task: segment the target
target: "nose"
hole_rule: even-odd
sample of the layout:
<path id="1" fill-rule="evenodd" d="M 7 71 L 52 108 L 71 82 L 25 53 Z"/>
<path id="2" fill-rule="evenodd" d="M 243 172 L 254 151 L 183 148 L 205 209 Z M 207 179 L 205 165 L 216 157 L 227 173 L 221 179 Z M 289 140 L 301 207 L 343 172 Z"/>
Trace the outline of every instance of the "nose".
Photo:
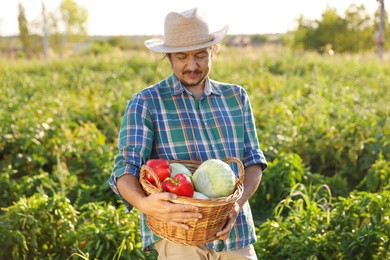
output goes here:
<path id="1" fill-rule="evenodd" d="M 195 56 L 191 55 L 188 58 L 187 67 L 188 69 L 193 70 L 197 69 L 199 66 L 198 62 L 197 61 Z"/>

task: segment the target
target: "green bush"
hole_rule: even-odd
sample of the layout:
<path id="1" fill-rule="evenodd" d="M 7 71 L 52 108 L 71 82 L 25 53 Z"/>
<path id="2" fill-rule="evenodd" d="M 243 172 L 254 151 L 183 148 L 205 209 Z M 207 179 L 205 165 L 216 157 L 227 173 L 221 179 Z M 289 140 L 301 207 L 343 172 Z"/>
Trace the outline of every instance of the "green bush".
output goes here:
<path id="1" fill-rule="evenodd" d="M 110 204 L 103 202 L 92 202 L 83 204 L 77 212 L 66 197 L 58 195 L 50 197 L 44 194 L 36 193 L 28 198 L 22 197 L 13 205 L 3 209 L 0 218 L 0 240 L 2 244 L 0 255 L 6 259 L 66 259 L 72 256 L 87 259 L 146 259 L 154 256 L 155 252 L 144 253 L 141 249 L 141 240 L 139 232 L 139 213 L 135 210 L 130 213 L 126 213 L 124 204 L 117 208 Z"/>
<path id="2" fill-rule="evenodd" d="M 389 204 L 390 196 L 388 190 L 378 194 L 373 194 L 365 192 L 352 192 L 347 198 L 339 197 L 334 203 L 329 189 L 324 186 L 313 187 L 308 189 L 299 183 L 298 185 L 292 188 L 291 193 L 275 208 L 274 217 L 260 225 L 258 231 L 258 241 L 254 246 L 260 258 L 272 259 L 386 259 L 390 257 L 388 249 L 390 245 L 389 235 L 390 231 L 390 208 Z"/>
<path id="3" fill-rule="evenodd" d="M 80 207 L 79 227 L 77 231 L 77 237 L 79 244 L 79 248 L 83 255 L 95 259 L 146 259 L 147 254 L 141 251 L 141 239 L 139 231 L 139 213 L 135 210 L 129 214 L 125 213 L 124 206 L 116 208 L 114 206 L 101 203 L 87 203 Z"/>
<path id="4" fill-rule="evenodd" d="M 390 190 L 390 161 L 386 161 L 383 156 L 384 155 L 380 154 L 379 159 L 373 164 L 369 170 L 367 175 L 361 184 L 365 184 L 366 188 L 365 190 L 369 191 L 370 192 L 378 192 L 388 190 Z"/>
<path id="5" fill-rule="evenodd" d="M 343 178 L 348 180 L 348 192 L 354 190 L 365 177 L 370 166 L 377 160 L 380 153 L 384 155 L 384 160 L 389 160 L 390 154 L 388 142 L 389 123 L 387 110 L 389 105 L 383 105 L 378 101 L 389 97 L 388 91 L 390 82 L 385 66 L 363 56 L 339 56 L 317 59 L 317 56 L 307 54 L 303 60 L 300 54 L 287 52 L 279 56 L 258 56 L 256 61 L 242 59 L 234 64 L 234 69 L 238 70 L 246 64 L 244 71 L 252 74 L 244 78 L 243 83 L 250 93 L 260 139 L 266 152 L 271 155 L 270 159 L 276 158 L 279 153 L 296 153 L 301 157 L 304 163 L 312 172 L 331 177 L 339 174 Z"/>
<path id="6" fill-rule="evenodd" d="M 19 179 L 10 178 L 10 174 L 6 171 L 0 174 L 0 187 L 2 187 L 0 191 L 1 196 L 0 207 L 6 207 L 11 205 L 15 202 L 19 200 L 21 196 L 29 197 L 38 192 L 51 196 L 55 193 L 57 189 L 58 183 L 50 177 L 49 173 L 41 171 L 33 175 L 24 176 Z"/>
<path id="7" fill-rule="evenodd" d="M 97 55 L 106 54 L 114 51 L 115 49 L 113 45 L 106 41 L 94 41 L 96 42 L 92 42 L 90 47 L 83 51 L 83 54 L 90 54 Z"/>
<path id="8" fill-rule="evenodd" d="M 355 259 L 388 259 L 390 256 L 389 247 L 390 249 L 390 193 L 388 190 L 379 193 L 357 192 L 353 192 L 346 198 L 340 197 L 334 206 L 333 216 L 326 234 L 327 239 L 338 245 L 337 254 L 338 258 Z"/>
<path id="9" fill-rule="evenodd" d="M 388 176 L 390 160 L 388 106 L 390 81 L 389 66 L 370 54 L 321 56 L 313 53 L 294 52 L 281 47 L 249 48 L 223 48 L 214 63 L 210 77 L 242 85 L 249 94 L 261 144 L 270 165 L 258 190 L 251 199 L 255 223 L 259 230 L 259 240 L 255 246 L 260 258 L 289 258 L 346 259 L 356 257 L 370 259 L 389 256 L 381 249 L 388 248 L 388 217 L 388 208 L 383 202 L 389 188 Z M 125 214 L 123 206 L 110 189 L 107 180 L 113 165 L 113 157 L 116 150 L 118 129 L 127 103 L 135 92 L 160 80 L 171 72 L 169 62 L 147 52 L 139 50 L 122 53 L 116 48 L 115 52 L 48 61 L 0 60 L 0 134 L 0 179 L 1 213 L 0 258 L 44 259 L 49 258 L 155 258 L 154 254 L 140 252 L 138 218 L 137 213 Z M 68 238 L 51 240 L 58 221 L 54 215 L 64 211 L 64 207 L 77 211 L 76 218 L 64 218 L 70 225 Z M 121 44 L 122 39 L 117 39 L 109 44 Z M 383 212 L 374 209 L 381 204 Z M 365 216 L 359 226 L 360 215 Z M 347 216 L 351 223 L 342 220 Z"/>
<path id="10" fill-rule="evenodd" d="M 0 256 L 5 259 L 62 259 L 67 258 L 74 249 L 76 238 L 77 212 L 66 197 L 56 195 L 51 197 L 37 193 L 28 198 L 22 197 L 15 204 L 6 208 L 2 208 L 2 213 L 0 216 L 0 239 L 1 243 L 0 252 Z"/>
<path id="11" fill-rule="evenodd" d="M 256 219 L 259 220 L 270 216 L 275 206 L 290 193 L 291 188 L 295 186 L 297 183 L 301 183 L 304 179 L 306 170 L 301 158 L 296 154 L 287 154 L 281 153 L 277 158 L 269 162 L 269 167 L 263 177 L 258 191 L 250 200 L 253 210 L 253 214 L 256 215 Z"/>
<path id="12" fill-rule="evenodd" d="M 275 207 L 274 213 L 274 217 L 266 221 L 259 226 L 258 235 L 258 241 L 254 246 L 260 258 L 269 259 L 330 259 L 336 247 L 332 248 L 332 242 L 327 240 L 324 235 L 331 216 L 332 197 L 328 186 L 311 186 L 307 189 L 303 184 L 298 184 L 291 188 L 290 194 Z"/>

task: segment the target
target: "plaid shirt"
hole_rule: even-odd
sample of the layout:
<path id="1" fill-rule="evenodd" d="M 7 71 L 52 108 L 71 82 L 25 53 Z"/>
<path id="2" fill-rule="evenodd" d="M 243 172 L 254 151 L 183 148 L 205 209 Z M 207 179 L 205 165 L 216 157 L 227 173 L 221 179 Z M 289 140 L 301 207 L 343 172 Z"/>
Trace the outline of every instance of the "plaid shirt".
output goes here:
<path id="1" fill-rule="evenodd" d="M 196 98 L 187 89 L 182 86 L 174 74 L 164 80 L 137 93 L 128 104 L 120 130 L 118 144 L 120 153 L 116 156 L 114 169 L 111 175 L 110 182 L 112 189 L 123 201 L 129 210 L 133 209 L 131 205 L 121 197 L 116 186 L 116 180 L 124 174 L 133 174 L 139 178 L 140 168 L 148 159 L 154 158 L 204 161 L 210 159 L 219 159 L 223 160 L 229 157 L 235 157 L 240 159 L 245 167 L 259 163 L 265 171 L 267 162 L 259 146 L 253 115 L 248 97 L 244 89 L 240 86 L 218 82 L 207 78 L 206 88 L 200 99 Z M 248 201 L 239 214 L 228 239 L 223 241 L 219 240 L 208 243 L 206 247 L 219 251 L 224 250 L 228 251 L 242 248 L 256 241 L 255 229 Z M 141 230 L 143 249 L 152 247 L 154 242 L 161 238 L 153 234 L 146 224 L 146 216 L 141 213 Z M 237 165 L 231 164 L 233 170 L 238 177 L 239 171 Z"/>

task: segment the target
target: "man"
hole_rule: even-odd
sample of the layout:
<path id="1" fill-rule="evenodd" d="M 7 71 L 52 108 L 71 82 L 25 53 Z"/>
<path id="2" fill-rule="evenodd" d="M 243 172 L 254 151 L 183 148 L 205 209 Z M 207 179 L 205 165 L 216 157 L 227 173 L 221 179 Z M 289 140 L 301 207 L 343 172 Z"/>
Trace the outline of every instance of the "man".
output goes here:
<path id="1" fill-rule="evenodd" d="M 248 200 L 258 187 L 261 180 L 262 172 L 267 168 L 267 162 L 259 147 L 254 120 L 248 96 L 242 87 L 232 84 L 223 83 L 212 80 L 208 77 L 211 66 L 211 59 L 217 50 L 217 44 L 222 41 L 227 32 L 227 26 L 216 32 L 210 33 L 206 20 L 199 10 L 195 8 L 181 13 L 172 12 L 167 15 L 165 21 L 164 37 L 149 40 L 145 42 L 146 47 L 154 51 L 166 54 L 171 64 L 173 74 L 160 82 L 137 93 L 128 104 L 119 133 L 119 152 L 115 160 L 115 167 L 110 179 L 114 192 L 120 196 L 129 209 L 136 207 L 141 213 L 141 228 L 143 249 L 156 248 L 159 254 L 159 259 L 257 259 L 252 245 L 256 240 L 255 230 Z M 151 158 L 191 160 L 204 161 L 208 159 L 225 159 L 229 157 L 240 158 L 245 168 L 244 193 L 233 208 L 225 227 L 217 235 L 219 239 L 202 246 L 185 246 L 163 240 L 152 233 L 145 223 L 145 215 L 150 215 L 156 218 L 180 227 L 187 228 L 186 223 L 198 220 L 202 218 L 196 206 L 170 203 L 176 198 L 175 194 L 164 192 L 146 196 L 139 182 L 140 167 Z"/>

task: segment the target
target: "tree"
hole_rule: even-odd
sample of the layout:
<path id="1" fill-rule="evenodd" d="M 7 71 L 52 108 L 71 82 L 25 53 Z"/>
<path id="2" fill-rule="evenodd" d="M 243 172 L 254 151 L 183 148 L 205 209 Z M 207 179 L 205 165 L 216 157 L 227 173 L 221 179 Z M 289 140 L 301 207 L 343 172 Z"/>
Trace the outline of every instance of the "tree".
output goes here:
<path id="1" fill-rule="evenodd" d="M 339 50 L 342 42 L 342 32 L 345 31 L 345 22 L 337 13 L 337 9 L 328 7 L 323 13 L 320 21 L 317 21 L 317 28 L 315 28 L 313 35 L 317 40 L 317 45 L 312 47 L 322 52 L 328 49 Z"/>
<path id="2" fill-rule="evenodd" d="M 87 34 L 88 11 L 84 8 L 80 7 L 74 0 L 63 0 L 60 4 L 57 9 L 50 11 L 43 11 L 42 13 L 43 19 L 41 19 L 43 24 L 42 26 L 47 28 L 45 30 L 48 35 L 50 48 L 51 49 L 61 54 L 73 44 L 81 41 L 86 38 Z M 44 24 L 46 22 L 46 26 Z"/>
<path id="3" fill-rule="evenodd" d="M 309 45 L 310 46 L 315 45 L 307 40 L 312 40 L 314 38 L 309 36 L 315 26 L 315 22 L 307 19 L 302 15 L 300 15 L 300 16 L 297 20 L 298 25 L 296 30 L 292 32 L 292 39 L 289 39 L 290 43 L 294 49 L 310 49 Z"/>
<path id="4" fill-rule="evenodd" d="M 47 21 L 46 8 L 42 0 L 42 8 L 43 26 L 43 46 L 45 60 L 49 58 L 49 38 L 47 26 Z"/>
<path id="5" fill-rule="evenodd" d="M 88 12 L 86 9 L 79 6 L 77 4 L 74 0 L 62 0 L 60 7 L 60 12 L 61 20 L 64 26 L 64 35 L 65 43 L 70 42 L 76 42 L 82 40 L 87 34 L 87 30 Z"/>
<path id="6" fill-rule="evenodd" d="M 384 0 L 377 0 L 380 4 L 380 9 L 379 20 L 378 31 L 375 32 L 375 42 L 377 46 L 377 52 L 380 58 L 382 58 L 384 50 L 385 38 L 385 15 Z"/>
<path id="7" fill-rule="evenodd" d="M 306 50 L 315 50 L 319 52 L 323 52 L 331 49 L 336 52 L 356 52 L 373 48 L 372 36 L 374 28 L 374 21 L 368 14 L 364 6 L 363 5 L 359 6 L 352 4 L 345 12 L 343 17 L 339 16 L 335 8 L 328 7 L 322 14 L 321 19 L 313 21 L 308 20 L 301 16 L 298 21 L 298 28 L 292 32 L 292 47 L 302 47 Z"/>
<path id="8" fill-rule="evenodd" d="M 335 8 L 328 7 L 322 14 L 320 20 L 311 21 L 306 19 L 302 16 L 298 19 L 298 26 L 297 30 L 293 32 L 293 46 L 300 46 L 307 50 L 314 50 L 322 52 L 339 45 L 340 39 L 340 34 L 339 32 L 344 30 L 345 24 L 343 20 L 339 17 Z"/>
<path id="9" fill-rule="evenodd" d="M 346 29 L 344 35 L 343 33 L 342 51 L 346 51 L 357 52 L 360 50 L 371 49 L 373 46 L 372 41 L 372 37 L 374 29 L 373 25 L 374 25 L 372 18 L 369 15 L 363 5 L 359 6 L 352 4 L 345 12 Z"/>
<path id="10" fill-rule="evenodd" d="M 57 12 L 46 12 L 45 14 L 45 18 L 47 21 L 47 32 L 49 35 L 49 42 L 50 48 L 54 50 L 59 52 L 62 50 L 61 45 L 62 41 L 61 40 L 62 36 L 61 38 L 62 33 L 59 25 L 60 23 L 60 18 Z"/>
<path id="11" fill-rule="evenodd" d="M 19 38 L 22 44 L 22 46 L 24 53 L 29 57 L 31 44 L 28 26 L 28 23 L 25 14 L 25 10 L 22 4 L 20 3 L 19 2 L 18 9 L 18 16 L 19 34 Z"/>

